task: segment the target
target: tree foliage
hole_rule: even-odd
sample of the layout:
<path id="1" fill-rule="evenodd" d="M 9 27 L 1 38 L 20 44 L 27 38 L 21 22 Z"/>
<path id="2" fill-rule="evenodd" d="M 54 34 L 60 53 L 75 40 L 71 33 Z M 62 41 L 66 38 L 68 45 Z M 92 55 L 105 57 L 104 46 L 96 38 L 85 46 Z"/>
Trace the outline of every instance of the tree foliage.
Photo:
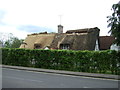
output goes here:
<path id="1" fill-rule="evenodd" d="M 4 33 L 0 32 L 0 42 L 2 45 L 3 47 L 7 39 L 8 41 L 12 36 L 13 38 L 13 34 L 11 33 Z"/>
<path id="2" fill-rule="evenodd" d="M 22 39 L 18 39 L 17 37 L 13 37 L 11 38 L 5 42 L 4 47 L 9 48 L 19 48 L 23 41 Z"/>
<path id="3" fill-rule="evenodd" d="M 108 19 L 109 17 L 108 22 L 109 22 L 108 27 L 110 27 L 110 31 L 108 31 L 112 34 L 111 35 L 115 37 L 115 44 L 120 45 L 120 2 L 116 4 L 113 4 L 112 8 L 113 12 L 112 15 L 107 17 Z"/>
<path id="4" fill-rule="evenodd" d="M 14 34 L 10 33 L 0 33 L 0 47 L 11 48 L 19 48 L 23 41 L 23 39 L 19 39 L 16 37 L 12 35 Z"/>

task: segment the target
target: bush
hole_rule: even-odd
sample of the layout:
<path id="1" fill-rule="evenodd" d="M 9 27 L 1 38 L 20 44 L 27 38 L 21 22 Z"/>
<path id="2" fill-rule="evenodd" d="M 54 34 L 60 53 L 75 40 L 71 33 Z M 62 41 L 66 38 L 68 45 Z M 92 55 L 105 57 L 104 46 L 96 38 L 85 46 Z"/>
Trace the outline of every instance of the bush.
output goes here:
<path id="1" fill-rule="evenodd" d="M 9 65 L 19 66 L 32 67 L 41 68 L 50 69 L 61 70 L 76 71 L 81 72 L 104 73 L 108 73 L 113 74 L 120 75 L 120 52 L 115 51 L 111 50 L 101 51 L 81 51 L 63 50 L 40 50 L 36 49 L 32 50 L 28 49 L 19 49 L 15 48 L 15 49 L 6 48 L 2 48 L 2 64 Z"/>

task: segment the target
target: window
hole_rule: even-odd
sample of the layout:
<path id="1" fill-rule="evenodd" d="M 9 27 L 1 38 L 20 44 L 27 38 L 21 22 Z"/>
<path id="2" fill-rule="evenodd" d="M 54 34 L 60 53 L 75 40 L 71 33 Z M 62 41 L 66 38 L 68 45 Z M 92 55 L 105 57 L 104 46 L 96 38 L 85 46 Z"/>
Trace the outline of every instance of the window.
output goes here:
<path id="1" fill-rule="evenodd" d="M 60 49 L 66 49 L 66 50 L 70 49 L 70 44 L 60 44 Z"/>
<path id="2" fill-rule="evenodd" d="M 40 49 L 40 44 L 34 44 L 34 49 Z"/>

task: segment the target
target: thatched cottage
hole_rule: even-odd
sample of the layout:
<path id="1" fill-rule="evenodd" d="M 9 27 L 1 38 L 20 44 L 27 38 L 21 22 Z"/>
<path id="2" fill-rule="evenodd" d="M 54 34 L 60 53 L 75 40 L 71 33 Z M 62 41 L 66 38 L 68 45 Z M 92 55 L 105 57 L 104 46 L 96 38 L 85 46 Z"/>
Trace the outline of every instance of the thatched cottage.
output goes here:
<path id="1" fill-rule="evenodd" d="M 48 32 L 40 33 L 36 33 L 28 35 L 27 36 L 24 42 L 20 47 L 21 48 L 36 49 L 62 49 L 77 50 L 98 50 L 99 48 L 98 41 L 99 37 L 99 33 L 100 29 L 96 28 L 98 27 L 92 28 L 79 29 L 75 30 L 69 30 L 65 33 L 63 33 L 63 27 L 62 25 L 58 25 L 58 33 L 46 33 Z"/>

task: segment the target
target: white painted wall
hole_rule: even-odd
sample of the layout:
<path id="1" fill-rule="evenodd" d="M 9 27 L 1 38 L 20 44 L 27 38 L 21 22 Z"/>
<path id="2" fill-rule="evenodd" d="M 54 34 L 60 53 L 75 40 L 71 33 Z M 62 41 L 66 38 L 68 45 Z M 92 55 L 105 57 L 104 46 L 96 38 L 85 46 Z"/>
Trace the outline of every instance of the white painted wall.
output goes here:
<path id="1" fill-rule="evenodd" d="M 45 50 L 48 50 L 50 48 L 46 47 L 45 46 Z"/>
<path id="2" fill-rule="evenodd" d="M 99 47 L 98 40 L 97 38 L 95 46 L 95 51 L 99 51 Z"/>
<path id="3" fill-rule="evenodd" d="M 119 51 L 120 50 L 120 46 L 115 45 L 117 44 L 112 44 L 114 45 L 111 45 L 110 49 L 113 50 Z"/>

